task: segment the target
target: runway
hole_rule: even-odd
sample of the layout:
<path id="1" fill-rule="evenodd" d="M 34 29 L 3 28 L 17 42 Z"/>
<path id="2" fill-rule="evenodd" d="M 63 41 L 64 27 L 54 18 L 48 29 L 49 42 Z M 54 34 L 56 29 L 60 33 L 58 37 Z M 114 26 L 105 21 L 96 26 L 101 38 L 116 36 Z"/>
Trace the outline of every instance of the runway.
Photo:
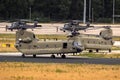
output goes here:
<path id="1" fill-rule="evenodd" d="M 0 62 L 25 62 L 40 63 L 70 63 L 75 64 L 73 63 L 77 64 L 75 63 L 80 64 L 99 64 L 114 65 L 120 65 L 120 59 L 105 58 L 89 58 L 85 57 L 87 58 L 83 57 L 85 58 L 78 56 L 80 57 L 76 56 L 71 56 L 67 55 L 66 58 L 67 59 L 63 59 L 59 56 L 54 59 L 49 57 L 51 56 L 49 55 L 42 55 L 38 56 L 35 58 L 34 58 L 31 56 L 27 56 L 24 58 L 21 57 L 21 53 L 14 53 L 6 54 L 0 53 Z"/>

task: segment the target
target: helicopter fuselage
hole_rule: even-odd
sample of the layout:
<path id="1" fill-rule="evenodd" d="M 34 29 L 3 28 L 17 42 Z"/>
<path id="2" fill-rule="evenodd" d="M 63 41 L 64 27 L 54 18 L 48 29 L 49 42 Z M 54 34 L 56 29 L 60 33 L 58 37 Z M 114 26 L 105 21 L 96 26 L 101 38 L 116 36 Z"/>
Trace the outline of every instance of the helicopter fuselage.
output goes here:
<path id="1" fill-rule="evenodd" d="M 74 45 L 74 40 L 57 41 L 38 41 L 35 37 L 35 35 L 31 32 L 30 32 L 23 30 L 21 31 L 20 29 L 18 32 L 17 30 L 16 37 L 16 44 L 15 46 L 18 50 L 19 51 L 25 54 L 60 54 L 71 53 L 75 53 L 80 52 L 82 51 L 81 46 L 78 45 L 77 47 L 75 46 Z"/>
<path id="2" fill-rule="evenodd" d="M 98 51 L 99 50 L 108 50 L 110 51 L 112 47 L 113 43 L 112 39 L 106 40 L 108 39 L 102 38 L 105 36 L 101 37 L 103 36 L 93 36 L 83 35 L 79 35 L 68 37 L 68 39 L 63 41 L 40 41 L 37 39 L 35 37 L 34 33 L 26 31 L 27 30 L 18 30 L 16 33 L 16 42 L 15 46 L 19 52 L 23 52 L 21 53 L 28 55 L 32 55 L 36 54 L 34 55 L 45 54 L 61 54 L 74 53 L 78 53 L 82 52 L 82 51 L 87 49 L 91 50 L 93 49 Z"/>

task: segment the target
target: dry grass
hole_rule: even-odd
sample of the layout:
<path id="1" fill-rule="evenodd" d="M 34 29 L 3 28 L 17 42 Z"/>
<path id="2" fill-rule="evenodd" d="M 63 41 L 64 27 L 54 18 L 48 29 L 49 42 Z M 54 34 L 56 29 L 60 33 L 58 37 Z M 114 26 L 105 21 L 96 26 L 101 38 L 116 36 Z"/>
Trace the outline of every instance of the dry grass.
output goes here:
<path id="1" fill-rule="evenodd" d="M 116 53 L 112 52 L 111 54 L 107 54 L 106 52 L 106 54 L 102 52 L 100 53 L 89 53 L 83 52 L 83 53 L 76 56 L 80 56 L 93 58 L 120 58 L 120 53 Z"/>
<path id="2" fill-rule="evenodd" d="M 5 62 L 1 62 L 0 65 L 0 80 L 120 80 L 120 65 L 96 65 L 92 64 L 94 65 L 84 64 L 51 64 L 53 63 L 49 64 L 42 63 L 44 64 L 34 63 L 13 63 Z"/>

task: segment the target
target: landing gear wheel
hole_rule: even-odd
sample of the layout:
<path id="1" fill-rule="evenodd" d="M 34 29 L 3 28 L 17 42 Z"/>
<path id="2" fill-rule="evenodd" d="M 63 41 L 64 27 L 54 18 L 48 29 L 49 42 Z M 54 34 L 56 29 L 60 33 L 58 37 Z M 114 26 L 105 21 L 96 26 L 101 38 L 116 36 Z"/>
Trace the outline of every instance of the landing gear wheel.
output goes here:
<path id="1" fill-rule="evenodd" d="M 97 48 L 96 50 L 97 54 L 99 51 Z"/>
<path id="2" fill-rule="evenodd" d="M 66 58 L 66 56 L 64 54 L 60 57 L 62 58 Z"/>
<path id="3" fill-rule="evenodd" d="M 22 54 L 23 59 L 25 56 L 25 54 Z"/>
<path id="4" fill-rule="evenodd" d="M 93 51 L 94 50 L 89 50 L 89 53 L 92 53 Z"/>
<path id="5" fill-rule="evenodd" d="M 51 58 L 55 58 L 55 55 L 51 55 Z"/>
<path id="6" fill-rule="evenodd" d="M 13 31 L 13 29 L 10 30 Z"/>
<path id="7" fill-rule="evenodd" d="M 33 54 L 33 58 L 36 58 L 36 54 Z"/>
<path id="8" fill-rule="evenodd" d="M 109 49 L 109 53 L 111 53 L 111 49 Z"/>

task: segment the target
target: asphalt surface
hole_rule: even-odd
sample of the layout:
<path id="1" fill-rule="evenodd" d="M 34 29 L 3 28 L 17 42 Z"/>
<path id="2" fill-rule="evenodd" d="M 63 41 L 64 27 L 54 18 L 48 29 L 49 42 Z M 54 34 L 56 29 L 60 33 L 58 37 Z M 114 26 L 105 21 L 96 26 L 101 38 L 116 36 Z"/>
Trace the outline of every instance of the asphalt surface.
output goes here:
<path id="1" fill-rule="evenodd" d="M 20 52 L 19 54 L 14 53 L 16 54 L 9 54 L 11 55 L 5 54 L 0 54 L 0 62 L 25 62 L 40 63 L 71 63 L 75 64 L 73 63 L 82 64 L 84 63 L 89 64 L 99 64 L 114 65 L 120 65 L 120 59 L 105 58 L 86 58 L 75 56 L 71 56 L 67 55 L 65 59 L 63 59 L 59 56 L 54 59 L 49 57 L 51 56 L 49 55 L 44 55 L 38 56 L 35 58 L 34 58 L 31 56 L 26 56 L 25 58 L 21 57 L 21 56 Z"/>

